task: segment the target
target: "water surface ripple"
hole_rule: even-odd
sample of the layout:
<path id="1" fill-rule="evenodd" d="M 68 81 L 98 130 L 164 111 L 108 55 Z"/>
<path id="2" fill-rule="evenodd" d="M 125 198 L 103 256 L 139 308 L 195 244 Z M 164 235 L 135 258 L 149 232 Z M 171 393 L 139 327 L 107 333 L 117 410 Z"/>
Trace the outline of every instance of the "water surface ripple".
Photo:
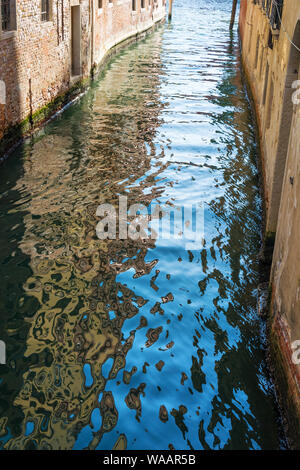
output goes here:
<path id="1" fill-rule="evenodd" d="M 260 245 L 261 213 L 255 132 L 241 78 L 237 34 L 230 35 L 228 31 L 231 4 L 230 0 L 176 0 L 173 23 L 162 27 L 142 41 L 114 57 L 83 99 L 50 124 L 33 139 L 19 148 L 1 170 L 0 183 L 1 238 L 0 245 L 1 292 L 0 301 L 1 319 L 0 336 L 7 344 L 7 365 L 0 368 L 0 446 L 7 449 L 110 449 L 114 447 L 132 449 L 274 449 L 281 446 L 275 404 L 267 371 L 261 339 L 261 325 L 256 313 L 256 290 L 259 279 L 257 256 Z M 126 195 L 129 203 L 190 205 L 203 201 L 205 208 L 205 243 L 199 251 L 187 251 L 181 240 L 157 241 L 99 240 L 95 234 L 97 206 L 106 202 L 117 204 L 119 195 Z"/>

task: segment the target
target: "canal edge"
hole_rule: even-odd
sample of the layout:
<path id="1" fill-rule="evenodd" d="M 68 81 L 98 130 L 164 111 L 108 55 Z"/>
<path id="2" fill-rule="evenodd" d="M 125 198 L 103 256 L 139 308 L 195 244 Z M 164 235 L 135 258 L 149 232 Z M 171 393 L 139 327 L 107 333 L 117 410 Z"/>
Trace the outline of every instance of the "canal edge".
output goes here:
<path id="1" fill-rule="evenodd" d="M 245 88 L 254 125 L 258 149 L 257 163 L 259 175 L 259 187 L 262 203 L 261 246 L 259 254 L 259 268 L 260 282 L 257 288 L 257 313 L 264 325 L 265 335 L 265 343 L 264 347 L 267 365 L 272 383 L 281 428 L 284 433 L 280 437 L 286 448 L 293 450 L 300 450 L 300 402 L 297 396 L 300 392 L 297 388 L 290 366 L 290 352 L 286 350 L 285 331 L 282 330 L 283 325 L 278 325 L 275 314 L 272 310 L 273 300 L 273 292 L 271 280 L 271 272 L 275 242 L 276 232 L 267 232 L 267 225 L 266 169 L 263 142 L 262 128 L 258 111 L 258 102 L 254 85 L 251 80 L 246 65 L 242 51 L 242 40 L 238 26 L 240 66 L 242 81 Z"/>
<path id="2" fill-rule="evenodd" d="M 165 16 L 153 22 L 150 27 L 134 33 L 116 43 L 106 52 L 97 66 L 92 66 L 89 72 L 89 76 L 76 81 L 66 92 L 56 97 L 50 102 L 31 115 L 30 115 L 20 123 L 12 126 L 0 140 L 0 166 L 4 163 L 15 150 L 23 143 L 35 135 L 50 122 L 55 119 L 71 106 L 77 103 L 88 91 L 92 82 L 103 72 L 113 56 L 117 54 L 122 50 L 131 45 L 140 41 L 153 32 L 165 23 Z"/>

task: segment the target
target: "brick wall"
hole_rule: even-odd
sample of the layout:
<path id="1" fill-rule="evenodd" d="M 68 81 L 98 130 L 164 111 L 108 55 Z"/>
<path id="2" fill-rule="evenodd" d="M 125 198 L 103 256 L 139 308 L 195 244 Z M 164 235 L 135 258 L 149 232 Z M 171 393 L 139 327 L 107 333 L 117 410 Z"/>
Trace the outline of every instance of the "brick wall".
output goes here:
<path id="1" fill-rule="evenodd" d="M 92 65 L 99 65 L 109 49 L 121 41 L 150 27 L 157 21 L 163 18 L 165 14 L 165 0 L 145 0 L 145 8 L 141 10 L 141 0 L 136 0 L 136 11 L 132 12 L 132 0 L 102 0 L 102 9 L 98 8 L 99 4 L 98 0 L 50 0 L 51 8 L 51 14 L 50 21 L 41 21 L 41 0 L 16 0 L 16 31 L 0 31 L 0 78 L 6 85 L 6 104 L 0 103 L 0 140 L 8 129 L 19 123 L 45 106 L 58 96 L 68 91 L 71 86 L 78 81 L 89 76 Z M 81 76 L 72 77 L 72 39 L 71 10 L 72 6 L 80 6 L 81 40 Z"/>

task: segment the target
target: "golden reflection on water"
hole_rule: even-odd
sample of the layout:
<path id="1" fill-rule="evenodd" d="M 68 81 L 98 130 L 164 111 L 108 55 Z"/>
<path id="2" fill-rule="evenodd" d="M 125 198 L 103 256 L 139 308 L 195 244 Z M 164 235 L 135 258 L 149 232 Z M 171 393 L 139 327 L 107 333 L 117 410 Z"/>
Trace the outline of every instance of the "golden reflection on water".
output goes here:
<path id="1" fill-rule="evenodd" d="M 24 187 L 31 195 L 26 194 L 22 202 L 27 211 L 24 236 L 19 246 L 30 259 L 32 274 L 23 286 L 26 295 L 36 297 L 39 307 L 32 317 L 24 318 L 29 325 L 24 357 L 47 355 L 47 364 L 32 365 L 23 375 L 23 384 L 13 404 L 21 408 L 24 415 L 22 434 L 8 441 L 6 448 L 70 449 L 74 445 L 77 432 L 91 422 L 91 413 L 97 406 L 100 410 L 103 423 L 88 446 L 92 449 L 97 446 L 103 434 L 112 430 L 117 424 L 118 414 L 112 393 L 105 390 L 107 381 L 114 380 L 120 370 L 124 369 L 124 383 L 129 384 L 133 371 L 125 371 L 126 356 L 133 343 L 136 330 L 132 330 L 126 339 L 122 333 L 122 326 L 127 319 L 136 315 L 147 300 L 115 280 L 118 273 L 134 268 L 137 277 L 147 274 L 156 266 L 156 260 L 147 263 L 144 259 L 149 247 L 154 247 L 153 241 L 109 240 L 101 241 L 96 237 L 95 228 L 99 219 L 95 216 L 97 206 L 103 202 L 116 202 L 117 195 L 125 190 L 121 180 L 127 179 L 126 186 L 150 169 L 150 159 L 156 154 L 152 140 L 159 122 L 158 116 L 162 106 L 158 99 L 161 34 L 156 34 L 153 40 L 144 45 L 141 54 L 134 48 L 123 57 L 116 74 L 112 68 L 107 71 L 99 90 L 95 90 L 81 105 L 87 116 L 89 106 L 93 107 L 93 119 L 73 125 L 83 126 L 86 140 L 83 149 L 76 148 L 76 129 L 73 137 L 57 134 L 44 135 L 31 146 L 30 154 L 24 161 L 24 174 L 14 188 L 24 194 Z M 136 411 L 137 420 L 141 413 L 140 395 L 144 394 L 145 383 L 136 388 L 132 388 L 124 399 L 127 406 Z M 153 174 L 129 195 L 129 200 L 145 202 L 144 189 L 152 184 Z M 147 77 L 135 72 L 140 60 L 155 63 L 154 74 Z M 155 342 L 156 331 L 146 330 L 147 322 L 142 320 L 136 329 L 145 328 L 145 347 Z M 109 358 L 114 358 L 108 378 L 102 376 L 102 366 Z M 92 383 L 87 386 L 83 366 L 89 364 Z M 29 421 L 34 422 L 34 430 L 29 436 L 25 435 L 25 424 Z M 73 157 L 78 151 L 85 162 L 77 168 Z M 122 435 L 116 444 L 119 448 L 126 445 Z M 115 128 L 119 135 L 112 143 L 111 134 Z M 149 156 L 145 143 L 150 143 L 151 151 Z M 149 193 L 147 203 L 151 202 L 153 194 Z M 125 103 L 120 104 L 120 92 Z"/>
<path id="2" fill-rule="evenodd" d="M 0 277 L 1 338 L 7 343 L 8 366 L 1 366 L 0 385 L 0 448 L 13 449 L 123 449 L 241 449 L 278 448 L 280 444 L 276 409 L 260 339 L 262 325 L 256 315 L 256 288 L 259 281 L 258 253 L 261 210 L 256 161 L 257 153 L 253 124 L 240 75 L 237 38 L 229 34 L 226 19 L 230 17 L 230 1 L 178 0 L 178 13 L 170 27 L 162 29 L 115 57 L 84 98 L 20 149 L 3 169 L 0 181 Z M 97 207 L 103 203 L 111 203 L 117 208 L 119 195 L 127 196 L 129 205 L 158 203 L 170 207 L 205 203 L 205 238 L 202 250 L 186 251 L 182 240 L 100 240 L 96 237 Z"/>

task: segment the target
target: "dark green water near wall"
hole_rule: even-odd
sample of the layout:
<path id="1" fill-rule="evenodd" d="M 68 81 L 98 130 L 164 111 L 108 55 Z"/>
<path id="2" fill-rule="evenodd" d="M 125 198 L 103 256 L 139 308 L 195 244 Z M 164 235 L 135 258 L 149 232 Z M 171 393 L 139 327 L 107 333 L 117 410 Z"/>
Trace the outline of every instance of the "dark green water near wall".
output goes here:
<path id="1" fill-rule="evenodd" d="M 281 446 L 277 412 L 266 366 L 261 334 L 263 327 L 256 311 L 256 291 L 259 280 L 258 263 L 262 213 L 257 165 L 258 153 L 254 127 L 241 77 L 237 34 L 230 35 L 228 31 L 231 4 L 230 0 L 177 0 L 175 4 L 172 26 L 165 25 L 138 44 L 128 48 L 112 60 L 106 70 L 82 99 L 18 150 L 1 169 L 0 182 L 0 312 L 1 316 L 0 337 L 7 344 L 7 365 L 0 365 L 0 444 L 3 448 L 40 449 L 112 449 L 120 435 L 125 435 L 128 449 L 276 449 Z M 205 203 L 204 245 L 199 250 L 187 251 L 182 240 L 99 240 L 95 234 L 97 207 L 103 203 L 118 204 L 118 195 L 127 195 L 129 204 L 136 203 L 190 206 L 196 202 Z"/>

